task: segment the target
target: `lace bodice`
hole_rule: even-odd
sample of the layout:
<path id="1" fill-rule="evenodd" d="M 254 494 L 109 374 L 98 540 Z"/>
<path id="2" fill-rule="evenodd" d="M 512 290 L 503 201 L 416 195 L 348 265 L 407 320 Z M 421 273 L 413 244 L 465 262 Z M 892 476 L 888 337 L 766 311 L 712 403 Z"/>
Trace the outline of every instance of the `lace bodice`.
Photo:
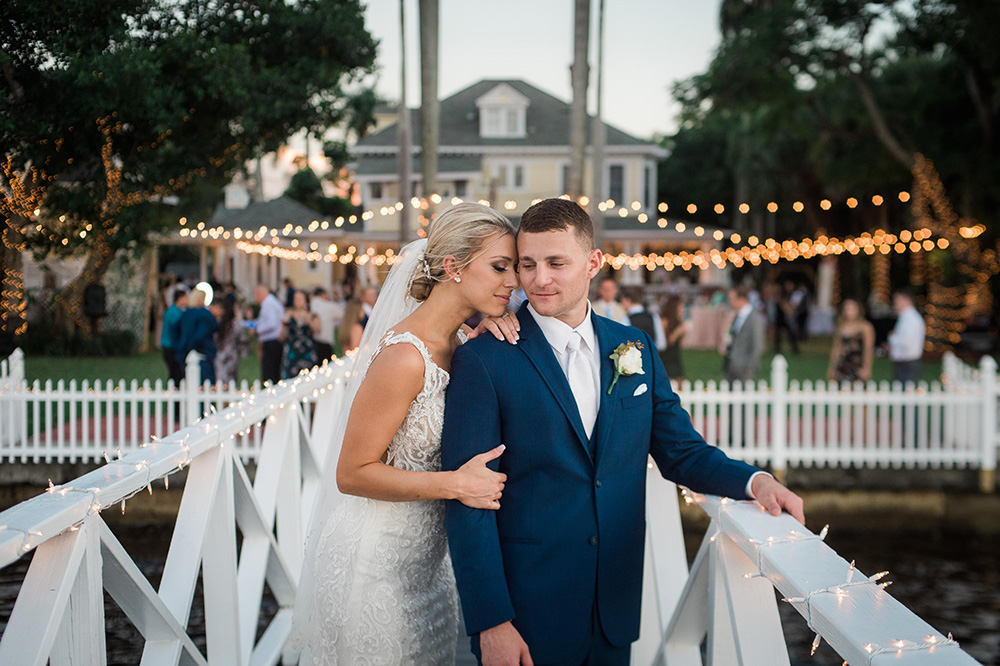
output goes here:
<path id="1" fill-rule="evenodd" d="M 411 343 L 423 356 L 425 367 L 423 388 L 414 400 L 387 450 L 387 463 L 397 468 L 415 471 L 440 471 L 440 442 L 444 416 L 444 396 L 451 375 L 435 363 L 422 340 L 410 332 L 396 333 L 390 329 L 379 343 L 372 357 L 372 362 L 386 348 L 394 344 Z"/>

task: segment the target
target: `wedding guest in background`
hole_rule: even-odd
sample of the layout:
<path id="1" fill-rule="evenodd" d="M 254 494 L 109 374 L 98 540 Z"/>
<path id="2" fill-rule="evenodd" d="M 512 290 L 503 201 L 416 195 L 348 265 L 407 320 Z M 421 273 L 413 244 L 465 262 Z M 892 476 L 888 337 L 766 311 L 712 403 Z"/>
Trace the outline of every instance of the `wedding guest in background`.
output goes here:
<path id="1" fill-rule="evenodd" d="M 374 286 L 368 286 L 363 289 L 361 296 L 361 302 L 364 313 L 364 316 L 362 322 L 362 326 L 366 325 L 374 307 L 379 293 L 378 287 Z"/>
<path id="2" fill-rule="evenodd" d="M 623 306 L 616 300 L 618 293 L 618 286 L 614 279 L 610 277 L 605 277 L 600 282 L 598 288 L 598 301 L 592 305 L 597 313 L 619 323 L 627 324 L 628 320 L 627 314 Z"/>
<path id="3" fill-rule="evenodd" d="M 622 288 L 620 293 L 621 305 L 626 313 L 626 323 L 647 333 L 659 348 L 661 335 L 657 335 L 657 328 L 654 316 L 648 312 L 644 303 L 642 288 L 636 285 L 629 285 Z"/>
<path id="4" fill-rule="evenodd" d="M 240 359 L 248 355 L 249 344 L 246 330 L 239 323 L 236 316 L 235 298 L 231 299 L 225 297 L 219 302 L 218 309 L 219 328 L 214 335 L 217 349 L 215 364 L 216 379 L 222 383 L 237 382 Z"/>
<path id="5" fill-rule="evenodd" d="M 687 325 L 684 318 L 684 300 L 678 296 L 669 296 L 661 309 L 661 317 L 666 343 L 665 347 L 660 353 L 661 360 L 669 378 L 681 382 L 685 377 L 682 355 L 683 342 L 687 332 Z"/>
<path id="6" fill-rule="evenodd" d="M 889 355 L 894 365 L 894 380 L 904 383 L 918 381 L 921 375 L 926 329 L 925 322 L 915 307 L 915 295 L 905 288 L 894 292 L 893 307 L 898 316 L 895 326 L 888 338 Z"/>
<path id="7" fill-rule="evenodd" d="M 791 301 L 796 288 L 791 280 L 785 281 L 777 299 L 775 314 L 774 342 L 773 347 L 775 355 L 781 353 L 782 341 L 782 334 L 786 334 L 794 354 L 799 354 L 798 344 L 799 338 L 796 322 L 795 308 Z"/>
<path id="8" fill-rule="evenodd" d="M 214 385 L 216 379 L 214 362 L 217 351 L 214 339 L 214 333 L 219 327 L 219 323 L 214 315 L 205 306 L 207 294 L 200 289 L 193 289 L 189 294 L 189 308 L 183 312 L 179 322 L 179 333 L 175 357 L 183 366 L 189 353 L 195 351 L 201 354 L 200 369 L 202 382 L 208 381 Z"/>
<path id="9" fill-rule="evenodd" d="M 284 308 L 291 308 L 293 304 L 294 295 L 297 291 L 292 280 L 287 277 L 283 279 L 284 297 Z"/>
<path id="10" fill-rule="evenodd" d="M 338 341 L 342 349 L 345 354 L 358 348 L 363 332 L 364 327 L 362 322 L 365 318 L 364 310 L 360 301 L 356 300 L 351 300 L 346 303 L 343 317 L 338 332 Z"/>
<path id="11" fill-rule="evenodd" d="M 748 299 L 748 289 L 742 286 L 730 289 L 728 296 L 730 306 L 735 313 L 735 317 L 729 330 L 728 343 L 725 348 L 724 369 L 726 378 L 729 382 L 753 380 L 760 369 L 760 362 L 765 346 L 765 322 L 754 310 Z"/>
<path id="12" fill-rule="evenodd" d="M 319 319 L 309 308 L 308 298 L 304 291 L 296 290 L 293 296 L 292 307 L 285 312 L 282 324 L 281 340 L 284 344 L 282 362 L 282 378 L 291 378 L 297 376 L 301 371 L 310 369 L 315 366 L 317 361 L 314 336 L 320 329 Z"/>
<path id="13" fill-rule="evenodd" d="M 260 310 L 254 324 L 257 337 L 261 347 L 260 355 L 261 373 L 262 381 L 276 384 L 281 378 L 281 367 L 283 348 L 280 338 L 284 313 L 284 308 L 278 298 L 264 285 L 258 285 L 255 289 L 255 299 L 260 306 Z"/>
<path id="14" fill-rule="evenodd" d="M 188 290 L 174 289 L 172 296 L 172 303 L 166 310 L 164 314 L 160 342 L 163 354 L 163 358 L 168 370 L 169 379 L 173 381 L 176 388 L 185 375 L 184 364 L 178 361 L 176 351 L 180 334 L 180 321 L 189 299 Z"/>
<path id="15" fill-rule="evenodd" d="M 810 310 L 810 296 L 809 291 L 805 284 L 799 284 L 792 293 L 789 299 L 789 303 L 792 308 L 793 315 L 796 334 L 799 341 L 804 341 L 808 339 L 808 322 Z"/>
<path id="16" fill-rule="evenodd" d="M 841 312 L 834 335 L 827 378 L 832 381 L 841 382 L 867 381 L 871 379 L 871 371 L 874 352 L 875 331 L 873 325 L 865 318 L 863 309 L 859 302 L 853 299 L 845 299 L 841 306 Z"/>
<path id="17" fill-rule="evenodd" d="M 332 357 L 338 306 L 330 300 L 328 292 L 323 287 L 317 287 L 314 291 L 309 306 L 310 310 L 315 314 L 320 324 L 319 331 L 314 334 L 314 338 L 317 364 L 321 364 Z"/>

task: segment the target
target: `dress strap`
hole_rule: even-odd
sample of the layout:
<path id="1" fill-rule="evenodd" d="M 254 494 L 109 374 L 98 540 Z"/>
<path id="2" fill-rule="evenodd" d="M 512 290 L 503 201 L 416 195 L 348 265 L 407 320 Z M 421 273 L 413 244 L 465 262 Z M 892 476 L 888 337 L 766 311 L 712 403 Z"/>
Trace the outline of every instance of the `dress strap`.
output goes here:
<path id="1" fill-rule="evenodd" d="M 392 330 L 388 330 L 378 344 L 372 356 L 370 363 L 385 349 L 392 345 L 403 343 L 407 343 L 411 344 L 418 349 L 427 365 L 434 362 L 426 346 L 422 340 L 414 334 L 410 332 L 404 332 L 397 334 Z"/>

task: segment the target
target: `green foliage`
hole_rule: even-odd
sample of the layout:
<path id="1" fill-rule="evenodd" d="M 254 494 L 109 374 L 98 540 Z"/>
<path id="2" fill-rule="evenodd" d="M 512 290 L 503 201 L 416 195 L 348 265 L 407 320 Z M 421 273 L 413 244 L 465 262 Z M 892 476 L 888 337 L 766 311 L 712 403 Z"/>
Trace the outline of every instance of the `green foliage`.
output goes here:
<path id="1" fill-rule="evenodd" d="M 292 176 L 289 185 L 284 194 L 300 202 L 327 217 L 348 216 L 353 211 L 353 207 L 349 200 L 341 197 L 328 197 L 323 194 L 322 181 L 311 168 L 306 167 L 297 172 Z"/>
<path id="2" fill-rule="evenodd" d="M 274 149 L 298 129 L 320 130 L 355 116 L 348 108 L 348 90 L 373 69 L 376 43 L 365 28 L 360 0 L 237 0 L 178 2 L 163 0 L 68 0 L 55 6 L 30 0 L 0 2 L 0 61 L 7 93 L 0 97 L 0 143 L 17 168 L 40 167 L 61 186 L 48 188 L 41 221 L 52 234 L 29 234 L 35 248 L 65 252 L 91 249 L 96 233 L 81 237 L 78 232 L 110 215 L 117 216 L 106 240 L 114 250 L 143 237 L 171 214 L 161 201 L 164 193 L 196 186 L 185 213 L 194 214 L 212 209 L 203 192 L 215 193 L 249 157 Z M 109 166 L 121 170 L 121 194 L 105 178 Z M 156 194 L 130 199 L 120 216 L 121 204 L 129 193 Z M 97 122 L 109 118 L 109 134 L 102 133 Z M 110 141 L 112 151 L 102 159 L 101 149 Z"/>
<path id="3" fill-rule="evenodd" d="M 101 331 L 99 336 L 95 338 L 81 330 L 69 332 L 49 319 L 31 325 L 29 334 L 15 337 L 14 346 L 19 347 L 28 355 L 60 357 L 101 357 L 110 355 L 127 356 L 134 354 L 138 346 L 134 332 L 122 329 L 106 329 Z"/>
<path id="4" fill-rule="evenodd" d="M 723 0 L 720 18 L 724 38 L 707 72 L 676 85 L 673 96 L 681 103 L 680 130 L 665 142 L 673 151 L 661 166 L 660 193 L 664 200 L 697 202 L 703 219 L 705 206 L 721 202 L 731 209 L 734 201 L 746 201 L 758 211 L 769 201 L 843 201 L 848 195 L 864 199 L 911 189 L 912 179 L 908 166 L 876 130 L 875 114 L 863 102 L 863 90 L 870 91 L 872 104 L 904 153 L 920 152 L 933 160 L 959 213 L 985 222 L 988 236 L 995 235 L 1000 204 L 997 123 L 1000 119 L 1000 59 L 993 34 L 1000 19 L 1000 3 L 965 0 L 915 0 L 911 3 L 863 0 Z M 889 205 L 877 210 L 840 206 L 827 213 L 807 209 L 805 215 L 793 213 L 787 205 L 773 217 L 771 232 L 780 237 L 796 237 L 820 225 L 836 235 L 854 233 L 886 225 L 899 229 L 909 224 L 909 208 L 889 197 Z"/>

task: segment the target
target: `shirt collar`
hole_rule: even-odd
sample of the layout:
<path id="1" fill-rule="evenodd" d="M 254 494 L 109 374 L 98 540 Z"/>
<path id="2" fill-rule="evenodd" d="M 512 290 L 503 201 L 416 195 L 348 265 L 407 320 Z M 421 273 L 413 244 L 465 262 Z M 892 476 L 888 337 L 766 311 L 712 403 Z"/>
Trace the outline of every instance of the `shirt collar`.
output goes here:
<path id="1" fill-rule="evenodd" d="M 738 311 L 736 319 L 739 320 L 743 319 L 747 316 L 752 312 L 753 308 L 752 304 L 747 303 Z"/>
<path id="2" fill-rule="evenodd" d="M 559 353 L 563 353 L 573 332 L 579 332 L 584 342 L 590 350 L 596 352 L 596 334 L 593 326 L 591 305 L 588 300 L 587 313 L 583 321 L 576 328 L 572 328 L 564 322 L 554 317 L 543 316 L 538 313 L 529 302 L 528 308 L 538 325 L 547 341 L 554 350 Z"/>

